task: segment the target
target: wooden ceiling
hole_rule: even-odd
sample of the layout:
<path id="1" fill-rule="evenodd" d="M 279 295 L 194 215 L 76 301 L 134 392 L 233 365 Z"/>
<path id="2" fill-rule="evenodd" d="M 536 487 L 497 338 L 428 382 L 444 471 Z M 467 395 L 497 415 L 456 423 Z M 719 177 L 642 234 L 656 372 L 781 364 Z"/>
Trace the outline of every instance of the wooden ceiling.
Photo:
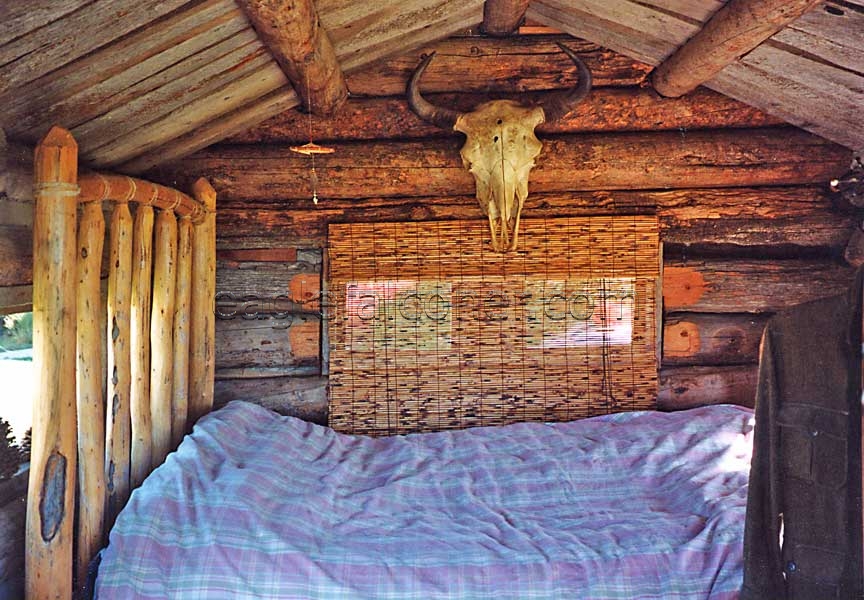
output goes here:
<path id="1" fill-rule="evenodd" d="M 139 172 L 186 155 L 247 129 L 299 104 L 294 90 L 234 0 L 24 0 L 0 5 L 0 101 L 3 107 L 0 124 L 10 138 L 33 144 L 54 123 L 71 129 L 80 145 L 82 160 L 94 167 Z M 708 81 L 706 86 L 857 151 L 864 147 L 864 0 L 832 0 L 816 7 Z M 315 6 L 354 96 L 375 87 L 382 60 L 404 56 L 406 72 L 413 68 L 422 47 L 479 25 L 484 17 L 483 0 L 378 0 L 374 1 L 316 0 Z M 598 44 L 652 66 L 660 64 L 695 33 L 725 2 L 714 0 L 536 0 L 528 6 L 527 18 Z"/>

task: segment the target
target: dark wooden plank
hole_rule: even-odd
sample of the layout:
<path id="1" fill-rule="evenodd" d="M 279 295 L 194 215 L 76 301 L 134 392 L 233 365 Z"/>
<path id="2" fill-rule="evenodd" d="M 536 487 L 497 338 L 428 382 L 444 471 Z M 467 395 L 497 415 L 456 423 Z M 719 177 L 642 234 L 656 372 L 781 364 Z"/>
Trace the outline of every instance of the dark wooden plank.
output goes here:
<path id="1" fill-rule="evenodd" d="M 823 260 L 780 260 L 740 261 L 701 259 L 665 261 L 663 281 L 664 308 L 669 311 L 716 312 L 751 312 L 756 313 L 773 312 L 792 305 L 840 293 L 847 288 L 852 279 L 853 271 L 850 267 Z"/>
<path id="2" fill-rule="evenodd" d="M 531 193 L 562 191 L 677 188 L 684 182 L 690 187 L 723 187 L 796 184 L 824 182 L 845 172 L 851 159 L 851 151 L 797 129 L 777 129 L 637 133 L 572 135 L 547 137 L 530 179 Z M 331 145 L 336 153 L 317 158 L 318 196 L 325 199 L 394 196 L 473 195 L 474 179 L 463 166 L 459 151 L 460 142 L 452 138 L 419 142 L 344 143 Z M 221 202 L 267 198 L 275 200 L 311 198 L 310 161 L 284 147 L 231 146 L 207 149 L 164 170 L 160 179 L 173 181 L 188 173 L 207 177 L 220 192 Z"/>
<path id="3" fill-rule="evenodd" d="M 32 283 L 32 266 L 33 262 L 32 253 L 33 240 L 31 228 L 26 226 L 0 225 L 0 286 L 14 286 Z"/>
<path id="4" fill-rule="evenodd" d="M 323 425 L 327 423 L 327 377 L 268 377 L 266 378 L 236 379 L 217 379 L 215 386 L 215 394 L 214 407 L 220 407 L 234 400 L 241 400 L 258 404 L 284 415 L 288 415 Z"/>
<path id="5" fill-rule="evenodd" d="M 662 365 L 666 367 L 688 365 L 725 365 L 750 364 L 758 362 L 759 345 L 768 315 L 736 314 L 720 314 L 676 313 L 665 316 L 664 323 Z"/>
<path id="6" fill-rule="evenodd" d="M 217 318 L 216 327 L 216 370 L 223 375 L 247 369 L 269 369 L 287 374 L 302 375 L 320 375 L 320 323 L 317 317 L 287 313 L 271 315 L 258 314 L 257 318 L 247 319 L 239 311 L 233 319 Z M 254 314 L 252 308 L 246 314 Z"/>
<path id="7" fill-rule="evenodd" d="M 504 39 L 473 37 L 454 37 L 426 47 L 409 51 L 351 74 L 348 78 L 348 86 L 353 96 L 382 96 L 403 95 L 408 80 L 423 56 L 434 50 L 436 55 L 423 77 L 421 89 L 424 93 L 445 92 L 518 92 L 567 88 L 576 83 L 577 75 L 571 59 L 556 46 L 558 42 L 564 43 L 579 54 L 591 71 L 595 86 L 630 86 L 642 83 L 650 70 L 649 66 L 622 55 L 604 49 L 594 44 L 563 35 L 553 36 L 520 36 Z"/>
<path id="8" fill-rule="evenodd" d="M 782 120 L 724 96 L 703 88 L 678 99 L 662 98 L 644 88 L 597 88 L 567 116 L 554 122 L 540 125 L 538 131 L 549 134 L 595 132 L 718 129 L 730 127 L 759 127 L 782 124 Z M 422 121 L 409 109 L 404 98 L 359 98 L 350 100 L 340 112 L 333 117 L 314 119 L 314 136 L 317 141 L 334 141 L 400 139 L 458 136 Z M 308 141 L 308 116 L 298 111 L 287 111 L 225 141 L 232 144 L 301 144 Z M 448 106 L 460 111 L 468 111 L 494 96 L 473 94 L 432 94 L 427 98 L 436 105 Z M 506 97 L 527 102 L 538 102 L 551 93 L 530 92 Z"/>
<path id="9" fill-rule="evenodd" d="M 736 404 L 744 406 L 753 407 L 755 403 L 758 369 L 758 365 L 743 365 L 722 367 L 674 367 L 661 369 L 659 378 L 658 405 L 659 410 L 683 410 L 699 406 L 718 404 Z"/>

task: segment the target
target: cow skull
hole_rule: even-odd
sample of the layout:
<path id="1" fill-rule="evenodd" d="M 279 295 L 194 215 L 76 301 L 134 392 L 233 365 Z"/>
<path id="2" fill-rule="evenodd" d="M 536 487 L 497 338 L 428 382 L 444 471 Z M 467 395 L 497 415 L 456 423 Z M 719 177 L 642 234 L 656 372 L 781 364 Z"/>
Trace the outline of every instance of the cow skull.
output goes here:
<path id="1" fill-rule="evenodd" d="M 421 96 L 418 87 L 419 80 L 434 56 L 434 52 L 423 59 L 408 84 L 407 93 L 409 106 L 422 119 L 440 127 L 461 132 L 466 135 L 466 141 L 460 152 L 464 165 L 475 177 L 476 195 L 484 215 L 488 216 L 493 249 L 500 252 L 516 250 L 520 216 L 528 191 L 528 176 L 543 146 L 534 133 L 535 126 L 547 121 L 552 121 L 566 115 L 589 93 L 592 81 L 590 71 L 572 50 L 560 44 L 562 49 L 577 65 L 579 77 L 577 85 L 566 92 L 549 98 L 542 105 L 526 106 L 511 100 L 495 100 L 481 104 L 468 114 L 431 104 Z"/>

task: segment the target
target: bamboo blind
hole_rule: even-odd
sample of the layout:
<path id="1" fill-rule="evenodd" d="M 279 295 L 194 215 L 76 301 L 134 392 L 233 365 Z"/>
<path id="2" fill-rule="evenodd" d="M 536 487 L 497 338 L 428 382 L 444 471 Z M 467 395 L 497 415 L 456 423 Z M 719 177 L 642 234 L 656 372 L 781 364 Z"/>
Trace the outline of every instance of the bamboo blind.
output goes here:
<path id="1" fill-rule="evenodd" d="M 655 408 L 657 378 L 656 344 L 657 336 L 656 296 L 660 273 L 658 224 L 655 216 L 597 217 L 522 220 L 519 251 L 501 254 L 491 250 L 486 222 L 474 221 L 348 224 L 330 224 L 328 250 L 329 267 L 330 425 L 341 432 L 381 435 L 529 421 L 560 421 L 620 411 Z"/>

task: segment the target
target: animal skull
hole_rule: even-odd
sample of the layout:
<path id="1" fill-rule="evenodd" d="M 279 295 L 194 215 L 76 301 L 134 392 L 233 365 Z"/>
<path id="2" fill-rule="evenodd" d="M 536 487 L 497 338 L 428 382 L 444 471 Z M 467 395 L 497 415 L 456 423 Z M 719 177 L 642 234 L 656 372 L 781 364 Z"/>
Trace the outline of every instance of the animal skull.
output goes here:
<path id="1" fill-rule="evenodd" d="M 572 110 L 589 93 L 591 86 L 591 72 L 571 49 L 559 44 L 577 66 L 579 73 L 578 84 L 563 94 L 548 99 L 543 105 L 527 106 L 511 100 L 495 100 L 481 104 L 470 113 L 459 113 L 450 109 L 435 106 L 423 99 L 418 90 L 418 81 L 435 54 L 428 55 L 416 69 L 408 85 L 407 94 L 410 107 L 419 117 L 442 128 L 455 130 L 466 134 L 466 141 L 460 152 L 464 165 L 475 177 L 476 195 L 484 215 L 488 216 L 493 249 L 502 252 L 516 250 L 520 216 L 528 191 L 528 176 L 543 146 L 534 133 L 535 127 L 543 122 L 558 119 Z"/>

